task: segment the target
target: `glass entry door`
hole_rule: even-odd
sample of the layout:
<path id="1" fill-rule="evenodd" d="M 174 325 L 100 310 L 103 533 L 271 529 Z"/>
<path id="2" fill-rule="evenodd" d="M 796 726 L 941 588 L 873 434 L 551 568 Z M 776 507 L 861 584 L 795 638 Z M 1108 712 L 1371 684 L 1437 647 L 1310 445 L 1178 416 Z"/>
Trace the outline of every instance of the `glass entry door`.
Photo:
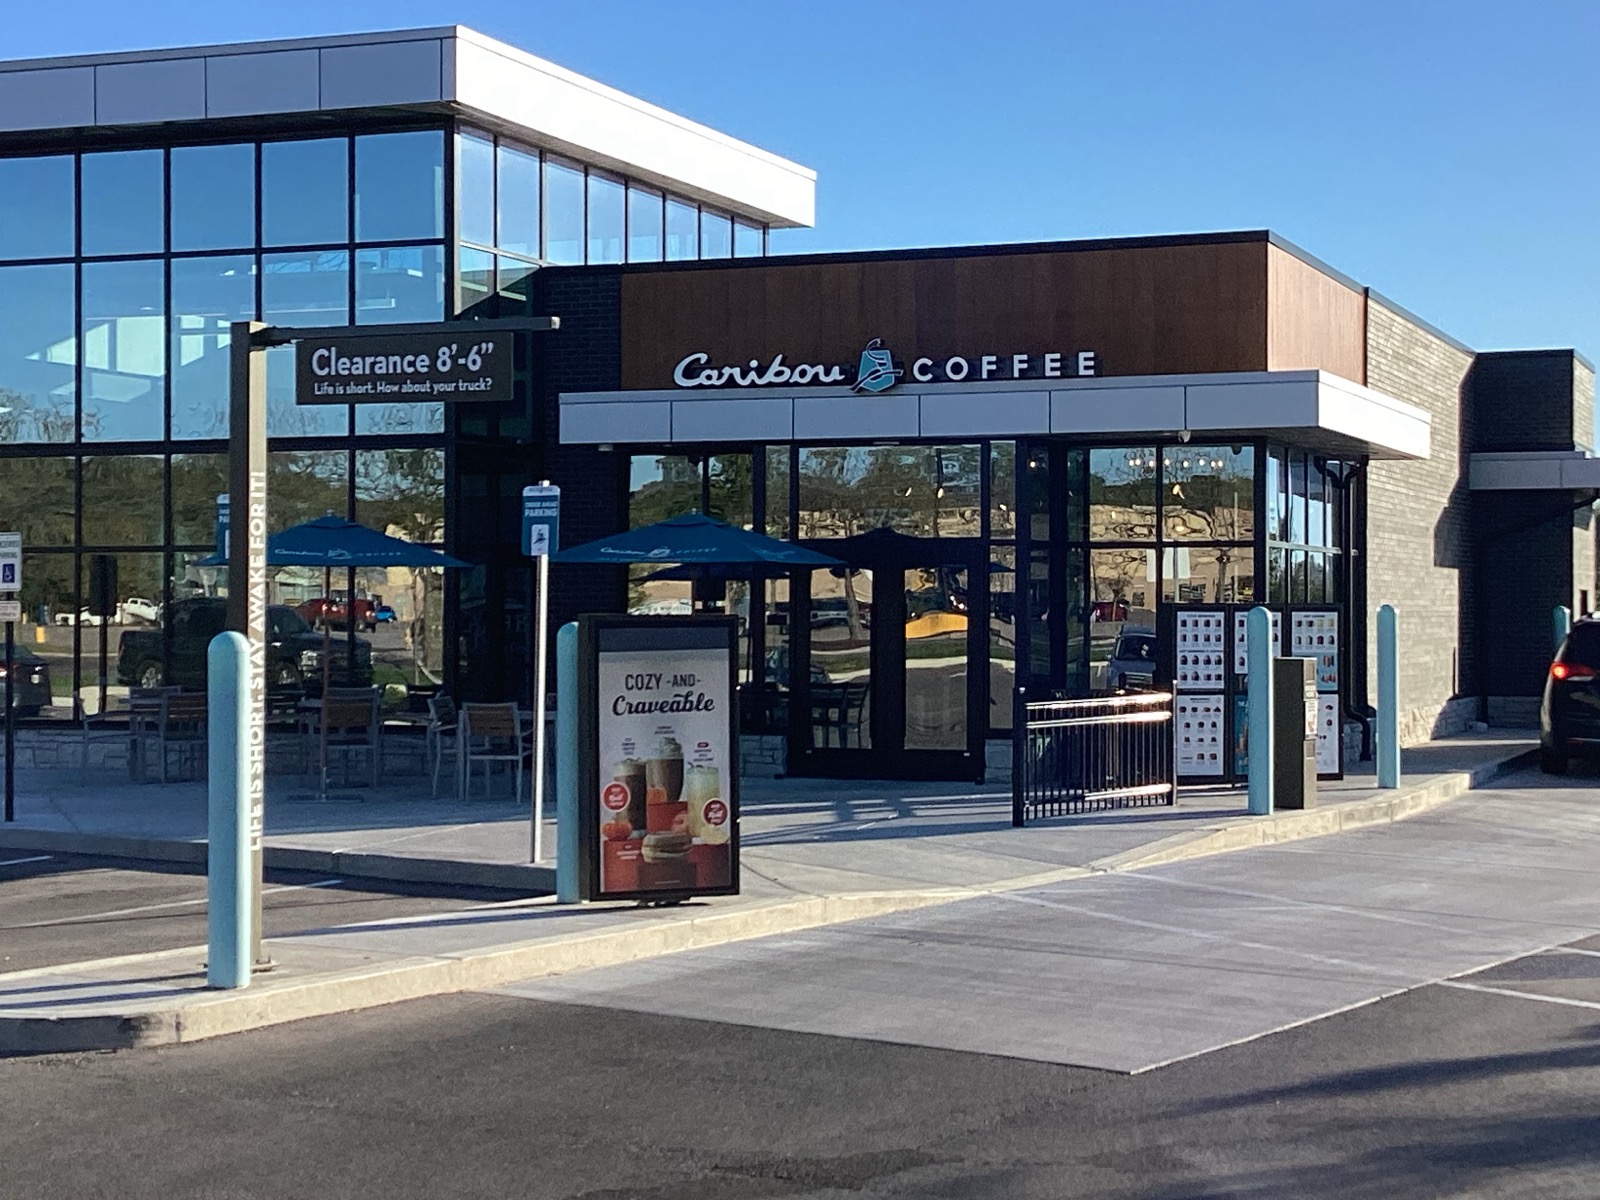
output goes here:
<path id="1" fill-rule="evenodd" d="M 849 566 L 815 570 L 801 576 L 793 609 L 789 773 L 832 777 L 973 780 L 981 778 L 986 718 L 987 588 L 980 565 L 964 544 L 908 539 L 875 555 L 854 554 Z M 814 547 L 825 553 L 838 553 L 824 541 Z"/>

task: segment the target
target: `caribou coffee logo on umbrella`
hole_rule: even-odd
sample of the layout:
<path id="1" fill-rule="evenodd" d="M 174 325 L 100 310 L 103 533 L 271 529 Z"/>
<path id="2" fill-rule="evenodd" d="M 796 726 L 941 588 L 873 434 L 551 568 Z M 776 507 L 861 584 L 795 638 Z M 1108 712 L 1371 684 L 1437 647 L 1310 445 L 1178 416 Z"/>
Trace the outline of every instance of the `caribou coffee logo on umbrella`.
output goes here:
<path id="1" fill-rule="evenodd" d="M 861 353 L 857 378 L 852 387 L 853 392 L 881 393 L 892 387 L 903 374 L 902 370 L 894 367 L 890 351 L 883 347 L 881 339 L 873 337 Z"/>

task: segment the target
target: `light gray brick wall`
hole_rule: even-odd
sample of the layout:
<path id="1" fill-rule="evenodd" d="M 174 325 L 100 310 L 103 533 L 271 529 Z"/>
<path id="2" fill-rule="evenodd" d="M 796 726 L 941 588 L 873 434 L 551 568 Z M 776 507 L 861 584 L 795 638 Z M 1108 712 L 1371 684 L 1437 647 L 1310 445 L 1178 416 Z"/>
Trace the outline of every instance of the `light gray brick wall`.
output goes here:
<path id="1" fill-rule="evenodd" d="M 1574 391 L 1572 408 L 1573 412 L 1573 439 L 1575 447 L 1592 448 L 1594 444 L 1594 421 L 1595 371 L 1574 356 L 1573 363 L 1573 373 Z"/>
<path id="2" fill-rule="evenodd" d="M 1408 746 L 1466 729 L 1475 716 L 1475 700 L 1455 698 L 1460 685 L 1459 636 L 1463 581 L 1470 555 L 1468 496 L 1460 448 L 1461 386 L 1473 357 L 1373 299 L 1368 312 L 1368 386 L 1425 410 L 1432 416 L 1430 458 L 1425 461 L 1374 461 L 1369 468 L 1367 578 L 1370 603 L 1368 693 L 1376 696 L 1376 606 L 1389 602 L 1397 608 L 1401 641 L 1399 671 L 1401 741 Z"/>

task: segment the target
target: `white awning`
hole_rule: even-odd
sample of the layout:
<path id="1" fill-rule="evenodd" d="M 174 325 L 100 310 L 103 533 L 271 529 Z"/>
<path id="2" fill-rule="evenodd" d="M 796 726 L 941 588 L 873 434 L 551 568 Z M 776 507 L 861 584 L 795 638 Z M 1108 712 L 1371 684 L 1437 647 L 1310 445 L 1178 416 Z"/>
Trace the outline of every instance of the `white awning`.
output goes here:
<path id="1" fill-rule="evenodd" d="M 1290 371 L 917 385 L 876 395 L 856 394 L 846 387 L 674 389 L 560 394 L 560 441 L 575 444 L 639 444 L 938 440 L 1054 435 L 1133 439 L 1171 436 L 1185 430 L 1210 442 L 1265 437 L 1347 458 L 1424 459 L 1429 456 L 1432 417 L 1424 410 L 1323 371 Z"/>

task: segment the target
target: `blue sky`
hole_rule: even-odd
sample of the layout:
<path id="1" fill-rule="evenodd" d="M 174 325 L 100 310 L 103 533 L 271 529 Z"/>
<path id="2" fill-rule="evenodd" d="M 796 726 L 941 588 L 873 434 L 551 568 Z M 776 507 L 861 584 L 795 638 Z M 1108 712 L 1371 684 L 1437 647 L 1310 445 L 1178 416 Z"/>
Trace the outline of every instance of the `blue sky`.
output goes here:
<path id="1" fill-rule="evenodd" d="M 453 0 L 276 0 L 264 5 L 180 5 L 161 0 L 80 0 L 30 9 L 31 20 L 8 29 L 7 58 L 453 23 L 465 24 L 817 169 L 818 228 L 774 237 L 779 252 L 993 242 L 1268 227 L 1479 349 L 1575 345 L 1592 359 L 1600 354 L 1600 0 L 1530 0 L 1514 5 L 1476 0 L 1172 0 L 987 4 L 826 0 L 784 5 L 734 0 Z"/>

